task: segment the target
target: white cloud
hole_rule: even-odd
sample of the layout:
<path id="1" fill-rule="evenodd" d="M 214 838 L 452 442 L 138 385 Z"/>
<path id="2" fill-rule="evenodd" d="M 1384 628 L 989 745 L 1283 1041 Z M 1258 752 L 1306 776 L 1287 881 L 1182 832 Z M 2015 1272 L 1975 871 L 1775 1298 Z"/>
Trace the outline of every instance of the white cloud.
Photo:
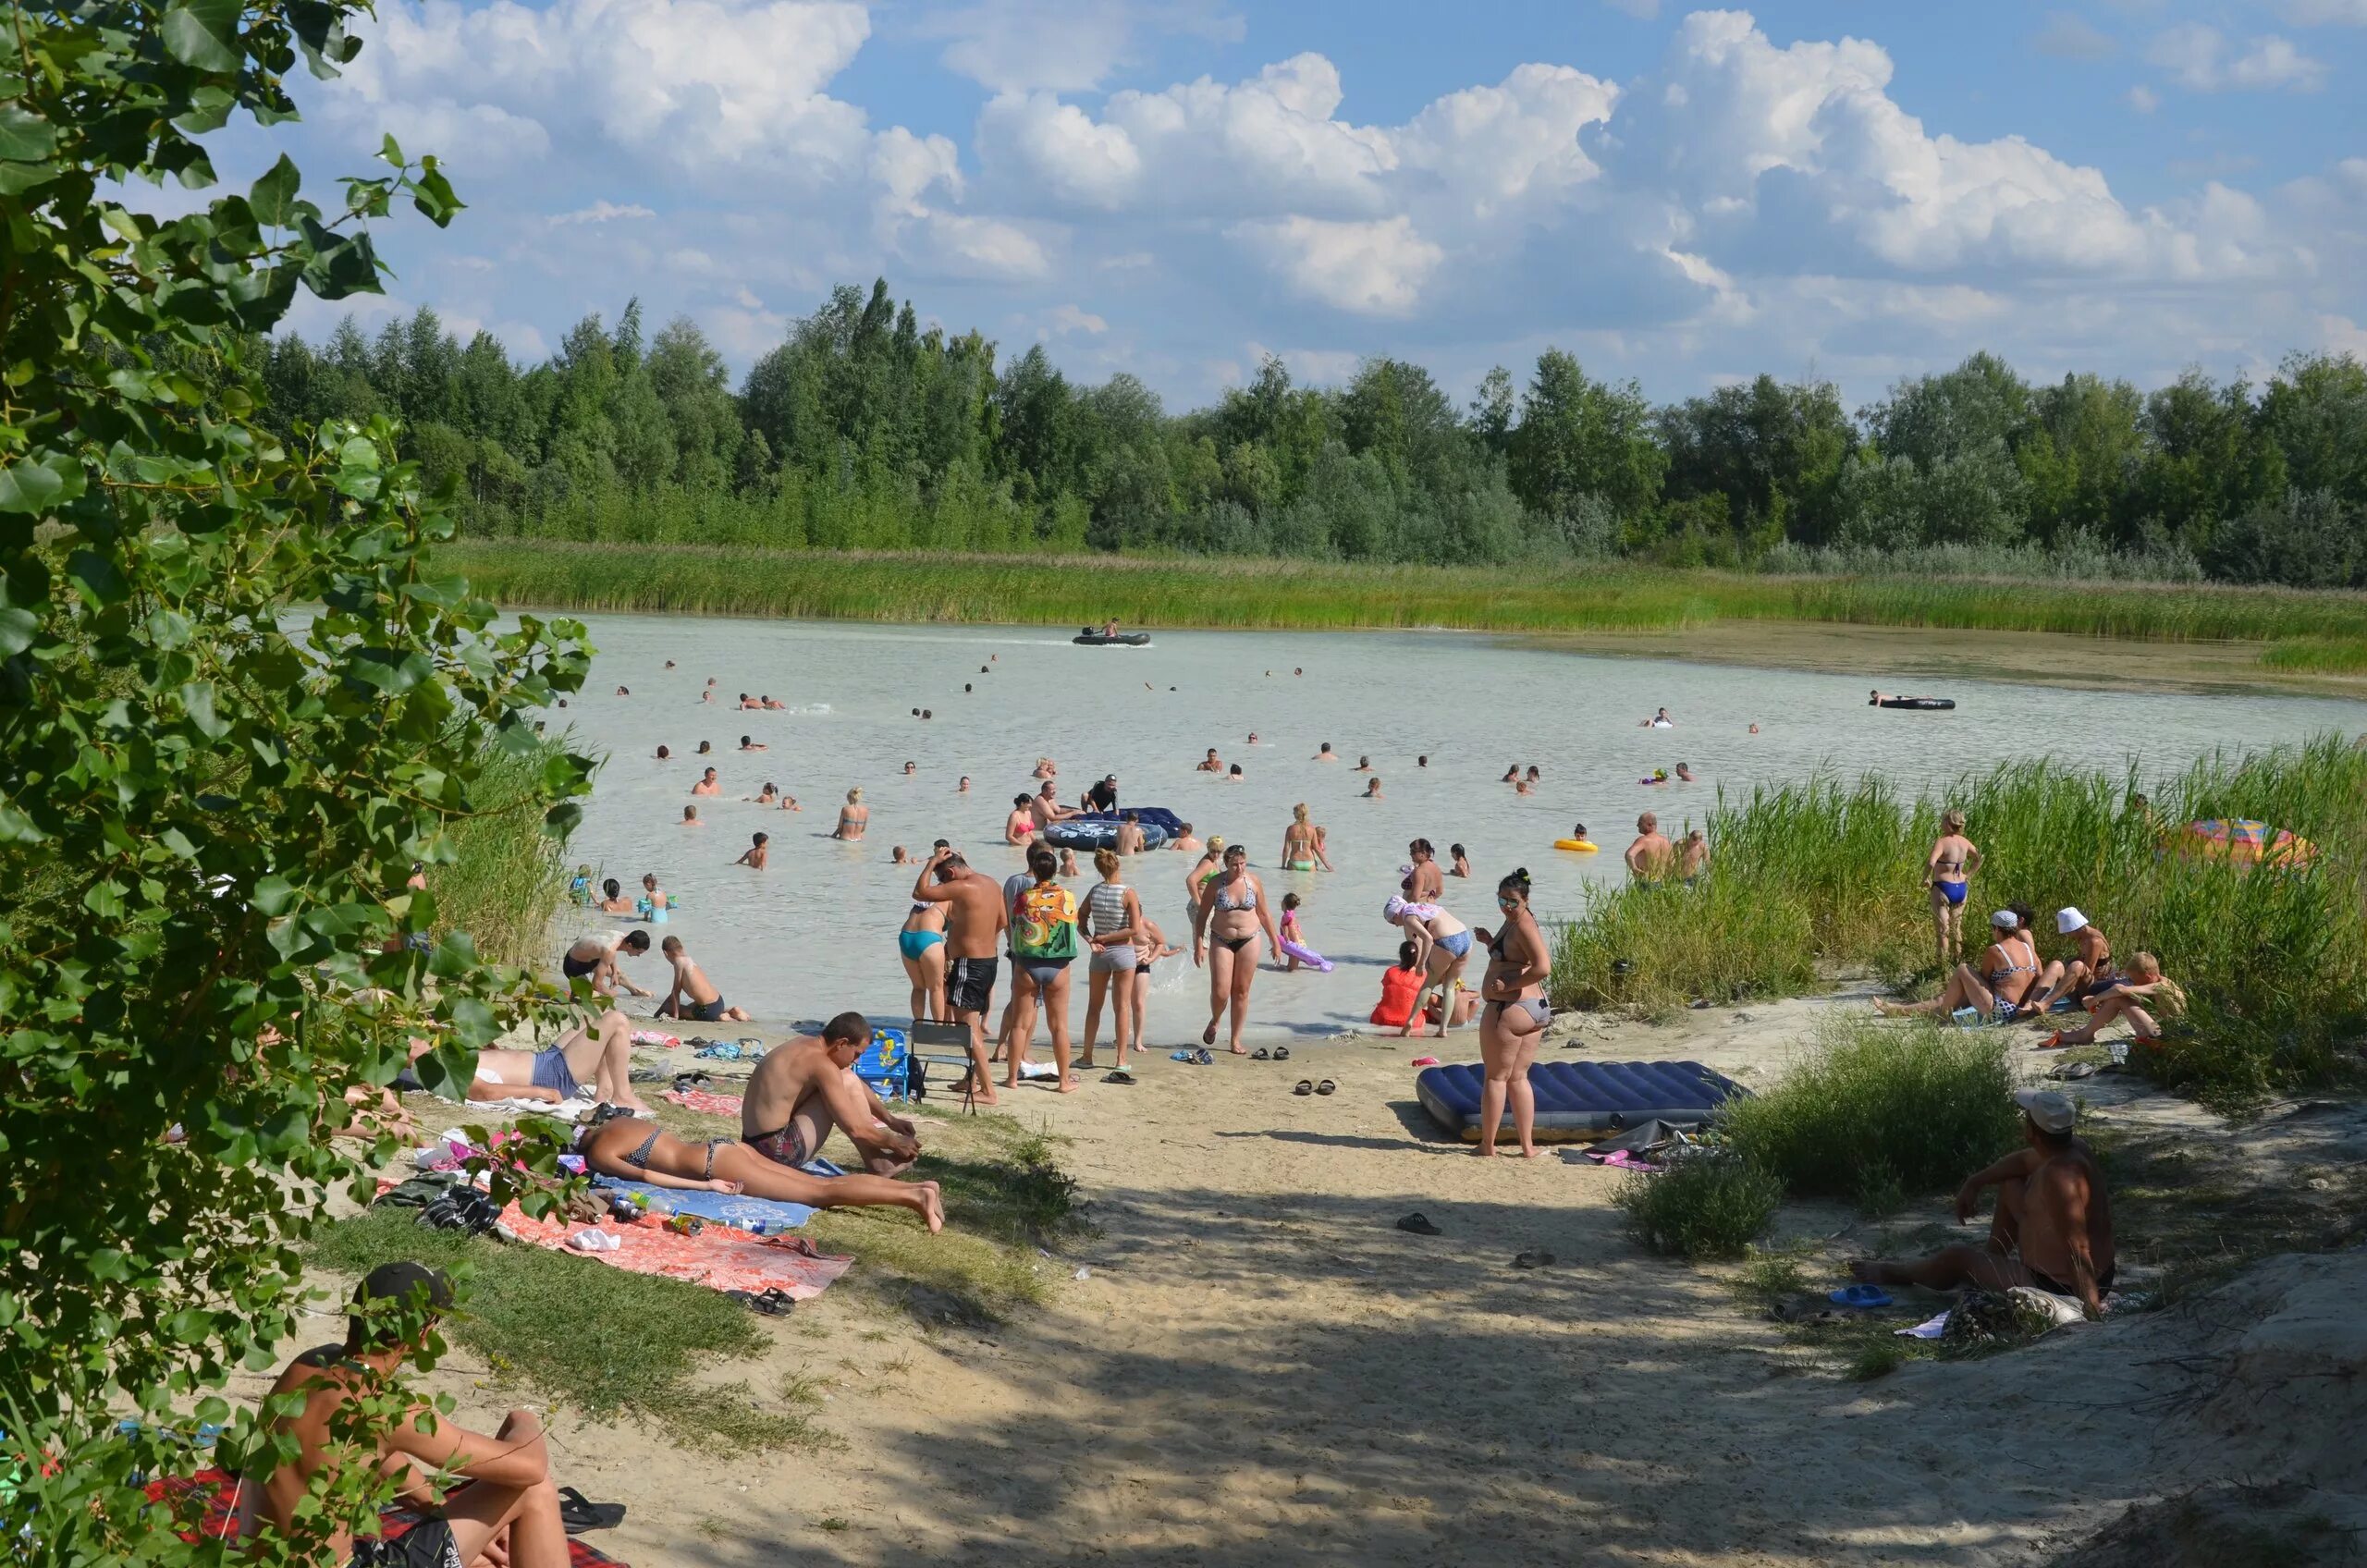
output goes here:
<path id="1" fill-rule="evenodd" d="M 1104 317 L 1085 311 L 1073 303 L 1062 303 L 1046 312 L 1039 327 L 1039 335 L 1049 337 L 1063 337 L 1077 333 L 1101 336 L 1109 331 L 1109 324 Z"/>
<path id="2" fill-rule="evenodd" d="M 547 221 L 554 227 L 604 223 L 619 220 L 650 220 L 658 216 L 652 208 L 638 203 L 618 204 L 601 199 L 586 207 L 553 215 Z"/>
<path id="3" fill-rule="evenodd" d="M 2032 46 L 2042 55 L 2072 59 L 2103 59 L 2116 52 L 2116 43 L 2107 34 L 2077 14 L 2059 11 L 2049 14 L 2045 24 L 2032 39 Z"/>
<path id="4" fill-rule="evenodd" d="M 1374 315 L 1409 314 L 1423 286 L 1443 258 L 1442 249 L 1416 233 L 1410 219 L 1402 215 L 1372 222 L 1344 222 L 1297 216 L 1241 224 L 1227 232 L 1262 258 L 1272 274 L 1301 296 L 1345 312 Z"/>
<path id="5" fill-rule="evenodd" d="M 2339 24 L 2367 27 L 2367 0 L 2287 0 L 2283 8 L 2286 17 L 2297 25 L 2307 26 Z"/>
<path id="6" fill-rule="evenodd" d="M 1465 89 L 1428 104 L 1393 140 L 1405 166 L 1433 174 L 1449 192 L 1467 194 L 1473 206 L 1483 214 L 1534 194 L 1550 199 L 1597 177 L 1601 171 L 1579 144 L 1581 131 L 1610 119 L 1620 92 L 1615 87 L 1568 67 L 1521 65 L 1499 85 Z"/>
<path id="7" fill-rule="evenodd" d="M 2313 92 L 2323 86 L 2326 72 L 2324 64 L 2304 55 L 2287 40 L 2273 34 L 2257 37 L 2238 51 L 2216 29 L 2202 23 L 2182 23 L 2157 35 L 2146 51 L 2147 62 L 2167 72 L 2176 83 L 2191 91 L 2205 92 L 2232 90 Z"/>
<path id="8" fill-rule="evenodd" d="M 2159 95 L 2154 90 L 2139 83 L 2129 88 L 2125 96 L 2126 102 L 2137 112 L 2143 115 L 2151 115 L 2158 109 L 2161 100 Z"/>
<path id="9" fill-rule="evenodd" d="M 2367 329 L 2348 317 L 2335 314 L 2321 314 L 2316 319 L 2321 337 L 2321 346 L 2329 353 L 2349 355 L 2367 361 Z"/>
<path id="10" fill-rule="evenodd" d="M 1026 93 L 1034 91 L 1081 92 L 1098 89 L 1115 68 L 1135 58 L 1135 40 L 1142 32 L 1182 33 L 1219 43 L 1237 42 L 1245 32 L 1242 18 L 1203 0 L 983 0 L 923 18 L 915 31 L 923 36 L 949 38 L 942 60 L 950 68 L 998 93 Z"/>

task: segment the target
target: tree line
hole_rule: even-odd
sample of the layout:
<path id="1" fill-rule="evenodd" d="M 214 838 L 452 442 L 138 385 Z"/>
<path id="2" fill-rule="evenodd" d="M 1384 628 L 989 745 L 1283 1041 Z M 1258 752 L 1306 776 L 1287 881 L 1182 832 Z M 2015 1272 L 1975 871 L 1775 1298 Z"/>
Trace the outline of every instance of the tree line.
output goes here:
<path id="1" fill-rule="evenodd" d="M 318 345 L 286 333 L 257 345 L 272 417 L 286 423 L 397 415 L 431 482 L 457 485 L 465 527 L 477 535 L 974 551 L 1097 550 L 1448 563 L 1621 555 L 1681 566 L 1756 567 L 1910 558 L 1919 553 L 2106 558 L 2165 575 L 2319 586 L 2367 586 L 2367 368 L 2350 355 L 2295 354 L 2261 387 L 2190 371 L 2152 391 L 2084 373 L 2036 385 L 1985 351 L 1945 372 L 1907 379 L 1853 415 L 1831 382 L 1760 377 L 1663 406 L 1549 348 L 1523 381 L 1498 366 L 1462 406 L 1418 364 L 1375 356 L 1340 387 L 1300 386 L 1275 358 L 1211 406 L 1174 415 L 1131 374 L 1086 386 L 1066 377 L 1040 344 L 1005 361 L 984 336 L 928 327 L 879 280 L 868 293 L 843 285 L 734 386 L 716 347 L 686 318 L 647 336 L 638 300 L 611 325 L 587 315 L 543 364 L 522 364 L 484 330 L 464 344 L 425 308 L 366 336 L 350 317 Z"/>

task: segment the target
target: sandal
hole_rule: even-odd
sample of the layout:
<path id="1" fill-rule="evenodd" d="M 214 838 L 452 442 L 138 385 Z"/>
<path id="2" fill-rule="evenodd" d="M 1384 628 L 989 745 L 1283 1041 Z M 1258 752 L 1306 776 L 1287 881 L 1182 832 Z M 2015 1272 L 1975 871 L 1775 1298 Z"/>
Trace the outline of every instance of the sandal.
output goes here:
<path id="1" fill-rule="evenodd" d="M 1273 1048 L 1272 1060 L 1276 1061 L 1284 1061 L 1290 1060 L 1291 1054 L 1288 1046 L 1279 1046 Z"/>
<path id="2" fill-rule="evenodd" d="M 1213 1046 L 1217 1032 L 1217 1023 L 1212 1020 L 1204 1031 L 1202 1038 L 1203 1047 Z"/>
<path id="3" fill-rule="evenodd" d="M 572 1536 L 592 1530 L 615 1528 L 621 1525 L 627 1513 L 627 1505 L 620 1503 L 594 1503 L 574 1487 L 562 1487 L 558 1489 L 560 1501 L 559 1515 L 567 1534 Z"/>
<path id="4" fill-rule="evenodd" d="M 1312 1081 L 1306 1080 L 1299 1080 L 1293 1092 L 1295 1096 L 1304 1096 L 1313 1095 L 1314 1087 Z"/>
<path id="5" fill-rule="evenodd" d="M 1442 1231 L 1417 1210 L 1402 1218 L 1394 1223 L 1399 1230 L 1420 1235 L 1434 1236 L 1443 1234 Z"/>
<path id="6" fill-rule="evenodd" d="M 1130 1070 L 1117 1067 L 1106 1074 L 1102 1081 L 1107 1084 L 1124 1085 L 1133 1085 L 1136 1081 Z"/>
<path id="7" fill-rule="evenodd" d="M 1204 1047 L 1194 1053 L 1192 1060 L 1196 1064 L 1204 1066 L 1212 1065 L 1215 1059 L 1209 1049 Z"/>
<path id="8" fill-rule="evenodd" d="M 760 1293 L 739 1290 L 725 1292 L 726 1296 L 764 1316 L 772 1317 L 789 1316 L 795 1305 L 793 1299 L 778 1287 L 771 1287 Z"/>
<path id="9" fill-rule="evenodd" d="M 1251 1060 L 1264 1061 L 1270 1060 L 1271 1054 L 1267 1047 L 1260 1047 L 1251 1054 Z"/>
<path id="10" fill-rule="evenodd" d="M 1549 1251 L 1523 1251 L 1514 1257 L 1512 1267 L 1521 1269 L 1531 1269 L 1552 1267 L 1557 1261 L 1555 1255 Z"/>
<path id="11" fill-rule="evenodd" d="M 1314 1093 L 1319 1096 L 1329 1096 L 1336 1092 L 1337 1085 L 1335 1082 L 1327 1078 L 1316 1085 Z"/>

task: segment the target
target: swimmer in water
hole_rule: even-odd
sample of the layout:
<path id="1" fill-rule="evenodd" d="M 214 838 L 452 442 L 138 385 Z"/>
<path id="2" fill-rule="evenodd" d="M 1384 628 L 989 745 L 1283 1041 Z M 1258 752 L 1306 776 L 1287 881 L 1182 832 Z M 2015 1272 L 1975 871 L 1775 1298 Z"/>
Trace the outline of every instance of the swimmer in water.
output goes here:
<path id="1" fill-rule="evenodd" d="M 1060 851 L 1059 870 L 1058 875 L 1062 877 L 1074 877 L 1080 875 L 1072 848 L 1062 847 Z"/>
<path id="2" fill-rule="evenodd" d="M 891 865 L 903 866 L 914 864 L 904 846 L 901 845 L 892 846 L 891 854 Z"/>
<path id="3" fill-rule="evenodd" d="M 762 871 L 767 868 L 768 858 L 768 834 L 757 832 L 753 835 L 751 847 L 733 864 Z"/>
<path id="4" fill-rule="evenodd" d="M 902 771 L 903 776 L 912 777 L 916 775 L 916 765 L 913 760 L 909 760 L 903 765 Z"/>
<path id="5" fill-rule="evenodd" d="M 1329 741 L 1320 743 L 1318 753 L 1311 760 L 1320 763 L 1331 763 L 1339 760 Z"/>
<path id="6" fill-rule="evenodd" d="M 1676 766 L 1675 774 L 1675 780 L 1681 782 L 1692 782 L 1699 781 L 1690 770 L 1687 763 L 1681 762 Z"/>
<path id="7" fill-rule="evenodd" d="M 1310 822 L 1310 808 L 1301 802 L 1293 807 L 1293 822 L 1285 829 L 1280 862 L 1285 870 L 1309 872 L 1319 867 L 1328 873 L 1335 869 L 1328 860 L 1325 828 Z"/>
<path id="8" fill-rule="evenodd" d="M 624 897 L 619 880 L 612 877 L 605 880 L 602 887 L 603 898 L 596 906 L 601 913 L 612 915 L 631 915 L 636 912 L 636 901 Z"/>
<path id="9" fill-rule="evenodd" d="M 1184 821 L 1178 826 L 1180 829 L 1175 839 L 1166 846 L 1169 850 L 1197 853 L 1203 849 L 1202 843 L 1194 836 L 1193 824 Z"/>
<path id="10" fill-rule="evenodd" d="M 842 841 L 857 841 L 862 839 L 868 817 L 868 807 L 862 803 L 863 792 L 859 786 L 848 790 L 839 818 L 837 828 L 831 836 Z"/>
<path id="11" fill-rule="evenodd" d="M 1673 722 L 1666 708 L 1662 707 L 1658 709 L 1653 717 L 1639 722 L 1639 727 L 1650 728 L 1674 728 Z"/>
<path id="12" fill-rule="evenodd" d="M 1508 783 L 1517 783 L 1519 777 L 1519 766 L 1515 763 L 1508 766 L 1506 772 L 1499 781 Z"/>
<path id="13" fill-rule="evenodd" d="M 802 812 L 802 807 L 793 796 L 784 793 L 780 799 L 779 809 L 791 812 Z"/>
<path id="14" fill-rule="evenodd" d="M 1417 756 L 1417 768 L 1427 769 L 1429 761 L 1428 756 L 1424 753 Z"/>
<path id="15" fill-rule="evenodd" d="M 1534 783 L 1540 781 L 1541 778 L 1540 768 L 1536 765 L 1532 764 L 1526 768 L 1525 778 L 1527 782 Z"/>
<path id="16" fill-rule="evenodd" d="M 739 749 L 743 752 L 768 750 L 768 744 L 754 742 L 751 736 L 743 734 L 741 741 Z"/>
<path id="17" fill-rule="evenodd" d="M 1523 796 L 1529 796 L 1534 794 L 1535 790 L 1530 780 L 1524 778 L 1515 782 L 1515 794 Z"/>
<path id="18" fill-rule="evenodd" d="M 1007 817 L 1002 839 L 1007 845 L 1024 846 L 1036 830 L 1036 822 L 1031 807 L 1032 796 L 1024 792 L 1013 796 L 1013 808 Z"/>
<path id="19" fill-rule="evenodd" d="M 1454 876 L 1467 878 L 1472 875 L 1465 846 L 1459 843 L 1450 845 L 1451 865 L 1447 874 Z"/>
<path id="20" fill-rule="evenodd" d="M 748 693 L 742 692 L 739 695 L 736 706 L 739 710 L 761 711 L 762 704 Z"/>
<path id="21" fill-rule="evenodd" d="M 1358 763 L 1351 771 L 1356 773 L 1370 773 L 1372 769 L 1368 755 L 1360 754 Z"/>
<path id="22" fill-rule="evenodd" d="M 688 827 L 702 827 L 706 825 L 698 818 L 697 807 L 693 804 L 683 806 L 681 826 Z"/>
<path id="23" fill-rule="evenodd" d="M 779 792 L 775 784 L 767 780 L 757 797 L 750 798 L 754 802 L 768 808 L 778 805 Z"/>
<path id="24" fill-rule="evenodd" d="M 656 760 L 669 760 L 671 754 L 668 746 L 660 743 L 656 750 Z"/>
<path id="25" fill-rule="evenodd" d="M 1201 762 L 1196 765 L 1195 771 L 1213 773 L 1222 773 L 1225 765 L 1220 760 L 1218 749 L 1212 746 L 1208 748 Z"/>
<path id="26" fill-rule="evenodd" d="M 616 689 L 615 694 L 621 697 L 630 695 L 629 688 L 620 684 Z"/>
<path id="27" fill-rule="evenodd" d="M 1050 780 L 1056 778 L 1058 770 L 1054 761 L 1048 757 L 1039 757 L 1031 777 L 1040 780 Z"/>
<path id="28" fill-rule="evenodd" d="M 1224 778 L 1224 782 L 1233 783 L 1242 782 L 1245 777 L 1242 766 L 1236 763 L 1230 766 L 1229 770 Z"/>
<path id="29" fill-rule="evenodd" d="M 1369 778 L 1367 790 L 1359 799 L 1378 800 L 1382 798 L 1382 782 L 1377 775 Z"/>
<path id="30" fill-rule="evenodd" d="M 663 668 L 667 669 L 671 669 L 676 668 L 676 660 L 668 659 L 664 662 Z"/>
<path id="31" fill-rule="evenodd" d="M 961 776 L 957 787 L 957 794 L 966 794 L 970 792 L 971 780 L 970 776 Z"/>
<path id="32" fill-rule="evenodd" d="M 1748 734 L 1755 735 L 1760 733 L 1760 727 L 1755 722 L 1748 726 Z"/>
<path id="33" fill-rule="evenodd" d="M 710 741 L 703 740 L 699 743 L 696 749 L 697 754 L 712 754 L 712 746 Z"/>
<path id="34" fill-rule="evenodd" d="M 1245 744 L 1256 746 L 1261 743 L 1257 732 L 1252 731 L 1247 734 Z"/>
<path id="35" fill-rule="evenodd" d="M 711 681 L 709 688 L 702 692 L 700 700 L 704 703 L 712 704 L 715 695 Z"/>
<path id="36" fill-rule="evenodd" d="M 695 796 L 717 796 L 721 792 L 717 770 L 710 766 L 705 771 L 702 778 L 692 787 L 691 793 Z"/>

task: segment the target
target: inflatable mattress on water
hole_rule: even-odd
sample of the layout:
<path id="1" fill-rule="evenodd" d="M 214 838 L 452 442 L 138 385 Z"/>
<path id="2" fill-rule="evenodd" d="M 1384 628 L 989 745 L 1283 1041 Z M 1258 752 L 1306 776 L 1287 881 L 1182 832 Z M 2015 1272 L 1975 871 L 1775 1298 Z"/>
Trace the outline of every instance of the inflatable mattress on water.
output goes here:
<path id="1" fill-rule="evenodd" d="M 1542 1141 L 1593 1141 L 1651 1118 L 1681 1125 L 1699 1124 L 1727 1098 L 1746 1092 L 1732 1081 L 1697 1062 L 1627 1062 L 1555 1061 L 1532 1064 L 1527 1074 L 1537 1100 L 1537 1133 Z M 1467 1142 L 1476 1142 L 1484 1073 L 1478 1064 L 1453 1064 L 1423 1069 L 1417 1080 L 1417 1093 L 1423 1106 L 1441 1126 Z"/>

